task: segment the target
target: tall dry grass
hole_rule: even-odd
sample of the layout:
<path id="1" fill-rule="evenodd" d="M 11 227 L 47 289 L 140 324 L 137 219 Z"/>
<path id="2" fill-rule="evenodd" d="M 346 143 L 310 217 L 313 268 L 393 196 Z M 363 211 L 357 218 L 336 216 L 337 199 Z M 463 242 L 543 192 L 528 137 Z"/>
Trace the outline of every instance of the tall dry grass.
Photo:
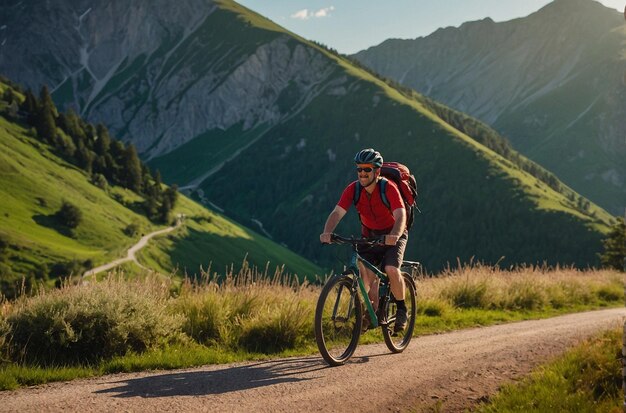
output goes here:
<path id="1" fill-rule="evenodd" d="M 439 302 L 443 306 L 449 306 L 462 309 L 476 308 L 490 310 L 539 310 L 547 308 L 557 309 L 582 305 L 600 305 L 624 300 L 624 274 L 611 270 L 589 270 L 583 271 L 573 268 L 551 268 L 540 266 L 524 266 L 507 270 L 481 265 L 467 265 L 454 269 L 448 269 L 434 278 L 421 277 L 418 281 L 418 289 L 422 302 Z"/>
<path id="2" fill-rule="evenodd" d="M 115 276 L 101 282 L 78 285 L 65 285 L 58 289 L 40 292 L 30 297 L 23 296 L 11 303 L 5 303 L 2 313 L 2 340 L 5 344 L 4 354 L 12 360 L 44 365 L 56 365 L 88 363 L 133 351 L 141 352 L 180 331 L 182 317 L 167 311 L 166 304 L 170 299 L 168 286 L 153 279 L 139 279 L 131 281 Z"/>
<path id="3" fill-rule="evenodd" d="M 279 268 L 274 273 L 249 267 L 245 263 L 237 274 L 231 271 L 224 276 L 204 272 L 199 280 L 186 280 L 179 286 L 174 286 L 171 280 L 149 275 L 126 281 L 122 274 L 110 275 L 105 281 L 75 285 L 66 285 L 57 290 L 45 291 L 11 302 L 5 301 L 0 315 L 0 353 L 5 361 L 32 364 L 72 364 L 92 362 L 173 343 L 183 345 L 192 341 L 206 347 L 237 351 L 272 353 L 309 346 L 313 347 L 313 318 L 320 287 L 298 282 L 296 278 L 285 276 Z M 547 269 L 540 267 L 525 267 L 506 271 L 484 266 L 467 266 L 448 270 L 436 277 L 417 279 L 419 316 L 444 319 L 461 314 L 467 309 L 525 311 L 540 311 L 548 309 L 571 309 L 600 307 L 624 302 L 623 274 L 612 271 L 581 271 L 570 268 Z"/>
<path id="4" fill-rule="evenodd" d="M 172 309 L 186 318 L 182 330 L 199 343 L 207 345 L 223 345 L 258 352 L 277 352 L 296 347 L 312 339 L 314 306 L 319 291 L 305 283 L 299 283 L 296 277 L 285 276 L 279 268 L 270 277 L 267 268 L 263 271 L 249 267 L 245 264 L 237 275 L 229 274 L 223 279 L 214 274 L 203 272 L 200 281 L 186 280 L 181 289 L 180 295 L 171 305 Z"/>

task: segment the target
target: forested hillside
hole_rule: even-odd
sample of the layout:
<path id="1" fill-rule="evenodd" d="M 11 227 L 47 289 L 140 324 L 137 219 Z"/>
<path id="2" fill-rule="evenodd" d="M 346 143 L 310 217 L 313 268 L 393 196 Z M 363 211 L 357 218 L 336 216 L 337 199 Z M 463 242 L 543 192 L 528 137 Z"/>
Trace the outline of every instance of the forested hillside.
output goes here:
<path id="1" fill-rule="evenodd" d="M 210 266 L 221 274 L 230 264 L 239 268 L 247 256 L 248 264 L 268 269 L 272 275 L 276 266 L 283 267 L 285 272 L 313 277 L 323 272 L 320 268 L 257 234 L 232 222 L 178 194 L 174 188 L 161 184 L 158 172 L 153 172 L 138 159 L 132 145 L 126 145 L 109 136 L 105 126 L 89 124 L 72 113 L 59 113 L 43 88 L 40 100 L 4 79 L 0 83 L 0 291 L 8 297 L 15 296 L 23 287 L 27 291 L 38 285 L 53 285 L 68 276 L 78 276 L 91 267 L 118 258 L 145 233 L 155 230 L 159 225 L 170 224 L 179 215 L 186 217 L 184 227 L 168 237 L 165 244 L 157 243 L 149 248 L 141 258 L 143 265 L 163 273 L 178 276 L 200 274 L 200 265 L 206 270 Z M 181 245 L 196 245 L 180 253 Z"/>
<path id="2" fill-rule="evenodd" d="M 134 3 L 78 2 L 67 0 L 51 3 L 39 1 L 19 4 L 8 10 L 7 44 L 0 51 L 0 70 L 8 68 L 30 87 L 44 79 L 49 82 L 53 96 L 64 109 L 72 107 L 92 122 L 102 122 L 127 144 L 132 143 L 151 168 L 160 170 L 165 183 L 176 184 L 187 194 L 245 225 L 257 228 L 273 240 L 327 268 L 340 268 L 344 249 L 320 246 L 318 234 L 344 186 L 355 178 L 352 157 L 362 147 L 375 147 L 388 159 L 403 162 L 416 174 L 420 187 L 420 210 L 408 247 L 407 257 L 422 261 L 431 272 L 453 263 L 474 260 L 503 265 L 534 263 L 596 265 L 611 216 L 561 183 L 558 178 L 512 151 L 499 135 L 474 120 L 370 74 L 346 58 L 297 36 L 230 0 L 161 2 L 161 7 L 142 7 Z M 25 53 L 11 53 L 27 31 L 35 48 L 22 48 Z M 342 223 L 341 232 L 357 233 L 358 219 L 353 215 Z M 50 30 L 50 15 L 58 16 L 67 30 Z M 33 64 L 45 56 L 46 69 L 33 74 Z M 32 15 L 36 15 L 40 31 L 30 30 Z M 148 22 L 153 31 L 132 22 Z M 48 52 L 64 44 L 61 54 Z"/>

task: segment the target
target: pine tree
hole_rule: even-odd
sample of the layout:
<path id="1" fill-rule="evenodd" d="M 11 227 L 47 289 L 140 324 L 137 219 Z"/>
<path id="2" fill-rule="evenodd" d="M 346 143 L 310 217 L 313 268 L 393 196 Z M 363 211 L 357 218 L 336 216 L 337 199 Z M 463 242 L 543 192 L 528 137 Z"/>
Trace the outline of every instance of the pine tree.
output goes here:
<path id="1" fill-rule="evenodd" d="M 40 138 L 50 143 L 54 143 L 54 139 L 56 135 L 56 126 L 55 119 L 57 112 L 48 90 L 46 86 L 43 86 L 41 90 L 39 106 L 35 122 L 35 127 Z"/>
<path id="2" fill-rule="evenodd" d="M 148 195 L 145 199 L 143 206 L 147 217 L 152 220 L 156 215 L 157 214 L 158 206 L 156 199 Z"/>
<path id="3" fill-rule="evenodd" d="M 108 152 L 111 144 L 111 139 L 108 131 L 106 127 L 102 124 L 97 124 L 96 131 L 97 135 L 96 140 L 94 144 L 94 148 L 95 152 L 99 155 L 103 155 Z"/>
<path id="4" fill-rule="evenodd" d="M 606 239 L 603 241 L 604 247 L 604 253 L 599 255 L 603 267 L 612 268 L 617 270 L 624 271 L 626 255 L 626 224 L 623 218 L 619 217 L 617 223 L 612 228 Z"/>
<path id="5" fill-rule="evenodd" d="M 89 174 L 91 174 L 93 170 L 93 164 L 95 157 L 94 153 L 84 146 L 81 142 L 75 153 L 75 157 L 78 165 L 80 167 L 84 170 Z"/>
<path id="6" fill-rule="evenodd" d="M 28 89 L 25 94 L 25 98 L 20 106 L 20 110 L 26 114 L 26 120 L 29 125 L 34 126 L 36 119 L 38 110 L 38 106 L 37 101 L 35 97 L 30 89 Z"/>
<path id="7" fill-rule="evenodd" d="M 152 192 L 156 198 L 161 199 L 162 191 L 162 180 L 161 175 L 159 170 L 156 170 L 155 174 L 154 175 L 154 182 L 152 190 Z"/>
<path id="8" fill-rule="evenodd" d="M 84 142 L 86 140 L 86 136 L 84 131 L 81 125 L 80 119 L 71 107 L 67 112 L 64 117 L 59 116 L 59 120 L 63 119 L 63 123 L 59 122 L 61 127 L 67 134 L 71 136 L 75 143 L 77 147 L 81 144 L 77 143 L 80 141 Z"/>
<path id="9" fill-rule="evenodd" d="M 169 217 L 172 206 L 169 200 L 169 198 L 165 197 L 164 197 L 163 201 L 160 206 L 159 209 L 159 220 L 164 223 L 166 223 L 169 221 Z"/>
<path id="10" fill-rule="evenodd" d="M 124 186 L 136 192 L 139 192 L 142 186 L 141 163 L 139 159 L 134 145 L 129 144 L 124 153 L 122 166 L 123 180 Z"/>
<path id="11" fill-rule="evenodd" d="M 164 196 L 164 199 L 168 199 L 169 202 L 172 209 L 175 205 L 177 200 L 178 194 L 178 187 L 175 183 L 165 190 Z"/>

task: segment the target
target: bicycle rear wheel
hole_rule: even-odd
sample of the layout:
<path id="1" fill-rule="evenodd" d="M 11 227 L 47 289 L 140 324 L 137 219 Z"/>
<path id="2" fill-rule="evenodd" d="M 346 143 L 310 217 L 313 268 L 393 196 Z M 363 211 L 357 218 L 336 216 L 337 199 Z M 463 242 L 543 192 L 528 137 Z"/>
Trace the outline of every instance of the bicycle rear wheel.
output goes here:
<path id="1" fill-rule="evenodd" d="M 404 331 L 395 333 L 394 329 L 397 307 L 394 299 L 390 299 L 383 308 L 383 312 L 386 316 L 387 324 L 382 326 L 383 335 L 387 347 L 394 353 L 401 353 L 408 345 L 411 340 L 414 329 L 417 305 L 416 292 L 415 284 L 408 273 L 403 272 L 402 274 L 406 288 L 404 300 L 407 308 L 407 324 Z"/>
<path id="2" fill-rule="evenodd" d="M 342 365 L 352 356 L 357 346 L 360 335 L 362 320 L 362 310 L 358 293 L 351 273 L 347 273 L 329 280 L 323 289 L 318 300 L 315 315 L 315 333 L 317 345 L 322 356 L 326 362 L 332 366 Z"/>

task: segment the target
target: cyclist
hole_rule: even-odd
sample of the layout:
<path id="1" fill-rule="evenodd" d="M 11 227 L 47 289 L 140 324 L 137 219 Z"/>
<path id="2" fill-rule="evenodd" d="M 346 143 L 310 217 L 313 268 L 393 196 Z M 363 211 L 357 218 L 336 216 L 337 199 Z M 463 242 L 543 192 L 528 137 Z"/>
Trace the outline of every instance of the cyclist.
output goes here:
<path id="1" fill-rule="evenodd" d="M 358 180 L 362 191 L 358 199 L 356 206 L 362 225 L 362 237 L 375 237 L 384 236 L 384 245 L 374 246 L 369 249 L 359 251 L 360 255 L 372 264 L 379 266 L 389 277 L 391 291 L 397 303 L 396 321 L 394 327 L 395 332 L 403 331 L 407 322 L 407 311 L 404 299 L 406 289 L 400 269 L 408 237 L 406 229 L 406 211 L 399 190 L 394 182 L 389 179 L 386 188 L 386 195 L 391 208 L 384 205 L 380 193 L 380 169 L 383 164 L 383 156 L 372 148 L 367 148 L 358 152 L 354 159 L 356 166 Z M 356 180 L 345 188 L 338 203 L 328 217 L 320 238 L 321 243 L 331 243 L 331 234 L 349 209 L 355 198 Z M 378 278 L 374 273 L 359 262 L 359 266 L 368 295 L 374 307 L 378 309 Z M 364 317 L 364 331 L 368 326 L 370 322 L 367 310 Z"/>

